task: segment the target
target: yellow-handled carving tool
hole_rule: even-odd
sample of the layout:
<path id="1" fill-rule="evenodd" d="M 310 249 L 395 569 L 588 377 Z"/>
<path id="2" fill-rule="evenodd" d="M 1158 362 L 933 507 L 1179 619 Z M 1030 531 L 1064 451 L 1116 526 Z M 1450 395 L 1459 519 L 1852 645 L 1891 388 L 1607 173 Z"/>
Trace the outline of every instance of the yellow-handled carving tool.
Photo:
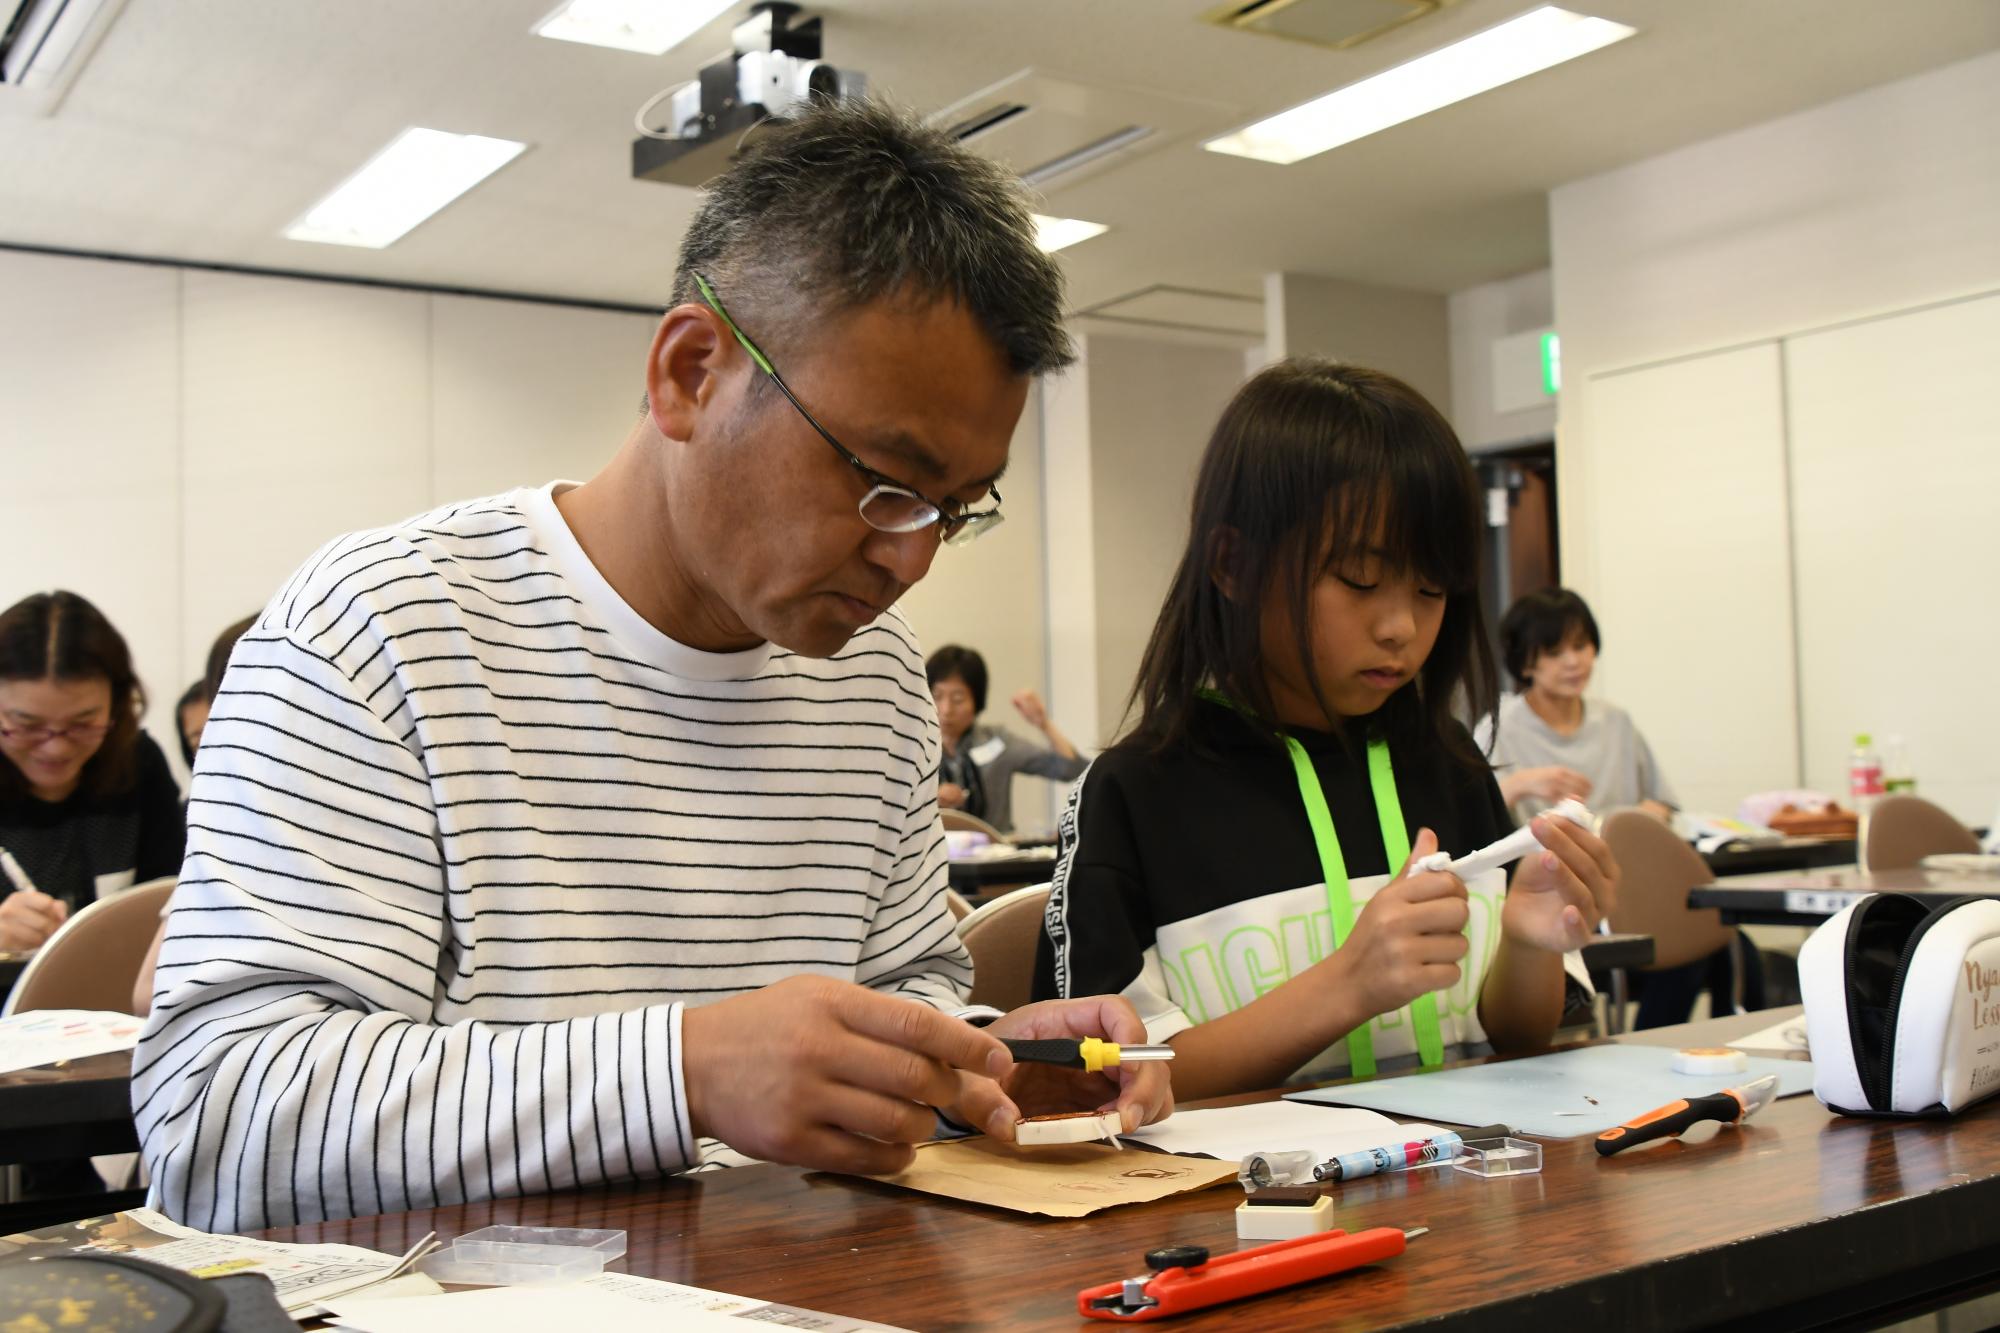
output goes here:
<path id="1" fill-rule="evenodd" d="M 1079 1039 L 1002 1039 L 1016 1061 L 1040 1063 L 1079 1069 L 1094 1073 L 1123 1064 L 1174 1059 L 1174 1048 L 1166 1045 L 1119 1045 L 1091 1037 Z"/>

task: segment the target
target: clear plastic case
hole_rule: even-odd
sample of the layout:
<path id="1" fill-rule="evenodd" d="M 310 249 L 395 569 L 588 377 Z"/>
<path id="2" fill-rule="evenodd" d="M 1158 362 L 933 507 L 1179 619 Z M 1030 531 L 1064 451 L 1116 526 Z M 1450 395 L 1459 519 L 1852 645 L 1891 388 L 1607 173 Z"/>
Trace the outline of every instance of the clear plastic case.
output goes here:
<path id="1" fill-rule="evenodd" d="M 1541 1144 L 1511 1137 L 1468 1142 L 1450 1162 L 1454 1170 L 1486 1178 L 1512 1175 L 1541 1173 L 1543 1154 Z"/>
<path id="2" fill-rule="evenodd" d="M 570 1283 L 602 1273 L 604 1261 L 601 1255 L 588 1249 L 566 1248 L 554 1251 L 562 1257 L 552 1261 L 528 1259 L 476 1260 L 467 1257 L 455 1245 L 435 1252 L 418 1262 L 417 1269 L 439 1283 L 490 1286 L 538 1286 Z"/>
<path id="3" fill-rule="evenodd" d="M 623 1256 L 627 1249 L 627 1231 L 509 1225 L 494 1225 L 458 1237 L 454 1247 L 462 1258 L 477 1261 L 510 1262 L 556 1262 L 565 1259 L 570 1251 L 579 1250 L 597 1254 L 605 1264 Z"/>

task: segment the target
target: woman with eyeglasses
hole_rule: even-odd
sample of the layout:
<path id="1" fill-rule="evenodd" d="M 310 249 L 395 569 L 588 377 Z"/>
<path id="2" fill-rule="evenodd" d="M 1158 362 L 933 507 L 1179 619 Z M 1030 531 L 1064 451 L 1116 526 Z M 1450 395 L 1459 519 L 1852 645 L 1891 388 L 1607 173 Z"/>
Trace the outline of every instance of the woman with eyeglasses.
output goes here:
<path id="1" fill-rule="evenodd" d="M 179 792 L 161 749 L 138 725 L 145 701 L 124 639 L 96 607 L 75 593 L 59 591 L 29 596 L 0 614 L 0 796 L 0 863 L 11 891 L 0 902 L 0 950 L 37 949 L 77 908 L 138 882 L 179 873 L 186 831 Z"/>

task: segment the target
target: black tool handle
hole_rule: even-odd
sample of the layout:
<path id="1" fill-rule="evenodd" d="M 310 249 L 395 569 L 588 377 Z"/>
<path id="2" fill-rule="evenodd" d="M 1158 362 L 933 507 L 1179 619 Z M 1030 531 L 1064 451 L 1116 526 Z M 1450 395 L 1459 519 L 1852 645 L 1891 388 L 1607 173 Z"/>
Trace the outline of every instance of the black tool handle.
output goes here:
<path id="1" fill-rule="evenodd" d="M 1087 1067 L 1079 1043 L 1076 1039 L 1003 1039 L 1003 1043 L 1017 1062 L 1024 1061 L 1080 1069 Z"/>
<path id="2" fill-rule="evenodd" d="M 1726 1091 L 1702 1097 L 1680 1100 L 1603 1133 L 1596 1139 L 1596 1152 L 1607 1157 L 1634 1145 L 1680 1134 L 1699 1122 L 1710 1120 L 1734 1122 L 1742 1116 L 1743 1106 Z"/>

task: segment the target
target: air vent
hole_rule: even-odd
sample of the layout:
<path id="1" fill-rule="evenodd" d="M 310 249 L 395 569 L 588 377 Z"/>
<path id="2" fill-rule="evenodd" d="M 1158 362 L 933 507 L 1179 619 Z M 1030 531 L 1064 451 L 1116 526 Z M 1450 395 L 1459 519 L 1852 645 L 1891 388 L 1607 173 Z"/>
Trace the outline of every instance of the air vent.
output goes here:
<path id="1" fill-rule="evenodd" d="M 1237 112 L 1228 106 L 1166 96 L 1145 90 L 1090 85 L 1025 70 L 939 112 L 932 120 L 977 152 L 1009 167 L 1041 192 L 1079 180 L 1171 142 L 1227 126 Z"/>
<path id="2" fill-rule="evenodd" d="M 1349 49 L 1452 4 L 1457 0 L 1235 0 L 1201 15 L 1202 21 L 1231 29 L 1282 38 L 1335 49 Z"/>
<path id="3" fill-rule="evenodd" d="M 53 112 L 85 64 L 125 0 L 0 0 L 0 105 L 43 116 Z"/>

